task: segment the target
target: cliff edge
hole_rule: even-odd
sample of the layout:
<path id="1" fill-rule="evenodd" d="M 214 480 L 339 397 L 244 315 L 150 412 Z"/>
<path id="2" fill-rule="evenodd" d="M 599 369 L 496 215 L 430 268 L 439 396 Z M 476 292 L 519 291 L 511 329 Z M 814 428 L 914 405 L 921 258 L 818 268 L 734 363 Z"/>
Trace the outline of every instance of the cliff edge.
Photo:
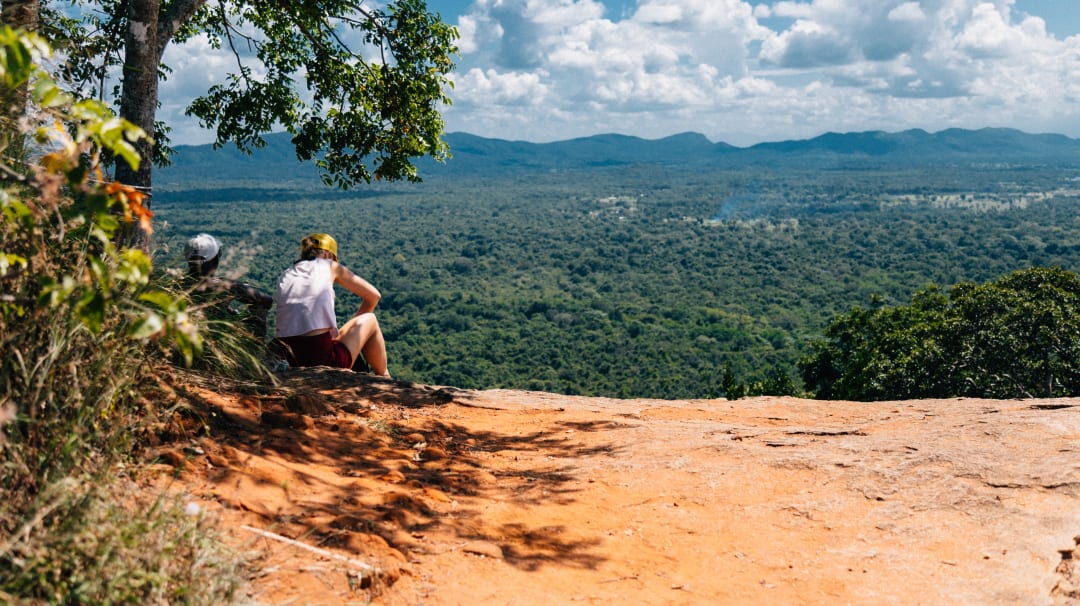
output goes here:
<path id="1" fill-rule="evenodd" d="M 157 449 L 159 478 L 189 499 L 189 509 L 220 527 L 230 544 L 251 559 L 253 575 L 246 593 L 253 604 L 340 604 L 352 602 L 390 605 L 571 604 L 1080 604 L 1077 539 L 1080 534 L 1080 399 L 1008 400 L 957 399 L 867 403 L 764 397 L 736 400 L 620 400 L 513 391 L 470 391 L 416 384 L 327 369 L 285 371 L 278 386 L 237 383 L 179 371 L 170 381 L 190 408 L 162 433 L 170 438 Z"/>

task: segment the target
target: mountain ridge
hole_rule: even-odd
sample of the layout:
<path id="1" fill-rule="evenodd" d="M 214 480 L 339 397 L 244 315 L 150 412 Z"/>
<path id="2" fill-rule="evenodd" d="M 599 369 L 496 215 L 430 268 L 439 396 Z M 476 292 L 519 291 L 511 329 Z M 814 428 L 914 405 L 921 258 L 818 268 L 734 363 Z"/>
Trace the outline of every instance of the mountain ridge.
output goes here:
<path id="1" fill-rule="evenodd" d="M 456 131 L 444 136 L 453 157 L 441 164 L 429 158 L 416 159 L 420 177 L 500 176 L 510 174 L 607 169 L 641 164 L 698 169 L 765 166 L 779 168 L 870 168 L 892 165 L 907 167 L 948 163 L 988 163 L 1065 165 L 1080 164 L 1080 140 L 1056 133 L 1033 134 L 1015 129 L 990 127 L 974 130 L 948 129 L 932 133 L 919 128 L 897 131 L 828 132 L 809 139 L 764 142 L 742 148 L 723 142 L 711 142 L 703 133 L 685 132 L 657 139 L 610 133 L 543 143 L 490 138 Z M 315 167 L 296 160 L 288 133 L 276 133 L 265 136 L 267 145 L 248 156 L 230 145 L 216 150 L 211 144 L 176 146 L 172 166 L 158 169 L 158 183 L 166 188 L 193 182 L 316 179 Z"/>

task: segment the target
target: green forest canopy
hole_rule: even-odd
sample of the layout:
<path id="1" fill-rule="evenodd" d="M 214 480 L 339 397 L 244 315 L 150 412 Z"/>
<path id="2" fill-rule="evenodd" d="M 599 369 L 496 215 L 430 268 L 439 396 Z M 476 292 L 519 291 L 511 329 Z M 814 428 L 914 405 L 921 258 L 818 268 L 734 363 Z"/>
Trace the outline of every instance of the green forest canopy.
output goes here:
<path id="1" fill-rule="evenodd" d="M 158 264 L 179 266 L 180 243 L 198 230 L 214 233 L 226 243 L 225 269 L 246 269 L 246 279 L 270 291 L 279 272 L 295 258 L 298 239 L 311 231 L 330 231 L 340 242 L 343 261 L 378 286 L 385 295 L 379 309 L 396 377 L 466 388 L 516 388 L 619 397 L 685 398 L 722 396 L 740 388 L 798 382 L 797 364 L 833 318 L 876 297 L 886 305 L 901 304 L 926 286 L 991 281 L 1016 270 L 1039 266 L 1080 267 L 1080 219 L 1072 169 L 992 166 L 771 171 L 764 168 L 689 170 L 638 165 L 499 178 L 433 176 L 420 185 L 378 185 L 359 193 L 330 192 L 311 182 L 229 183 L 202 190 L 195 183 L 177 184 L 157 195 L 157 218 L 166 224 Z M 353 309 L 346 292 L 340 310 Z"/>
<path id="2" fill-rule="evenodd" d="M 803 379 L 819 398 L 861 400 L 939 398 L 960 396 L 1002 398 L 1066 396 L 1080 394 L 1080 275 L 1063 269 L 1037 267 L 1018 271 L 984 284 L 963 283 L 955 285 L 947 294 L 936 287 L 917 292 L 909 305 L 858 307 L 833 319 L 826 330 L 826 338 L 813 344 L 809 355 L 799 362 Z"/>

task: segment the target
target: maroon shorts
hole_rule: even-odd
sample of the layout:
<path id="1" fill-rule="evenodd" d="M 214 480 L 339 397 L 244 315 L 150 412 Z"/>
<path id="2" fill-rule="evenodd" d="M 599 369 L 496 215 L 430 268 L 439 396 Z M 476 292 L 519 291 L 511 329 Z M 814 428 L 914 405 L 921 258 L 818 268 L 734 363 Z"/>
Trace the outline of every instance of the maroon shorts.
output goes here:
<path id="1" fill-rule="evenodd" d="M 279 345 L 286 360 L 290 365 L 299 367 L 320 365 L 341 368 L 352 368 L 352 356 L 347 346 L 334 339 L 327 332 L 310 336 L 299 336 L 278 338 Z"/>

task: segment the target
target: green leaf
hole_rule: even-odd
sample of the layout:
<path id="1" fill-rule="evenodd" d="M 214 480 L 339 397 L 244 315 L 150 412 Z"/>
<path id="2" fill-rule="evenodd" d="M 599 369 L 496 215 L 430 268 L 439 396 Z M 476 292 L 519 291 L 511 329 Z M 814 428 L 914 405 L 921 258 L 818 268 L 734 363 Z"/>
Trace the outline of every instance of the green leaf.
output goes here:
<path id="1" fill-rule="evenodd" d="M 0 277 L 7 275 L 10 270 L 14 268 L 25 269 L 27 265 L 27 259 L 19 255 L 6 253 L 0 253 Z"/>
<path id="2" fill-rule="evenodd" d="M 162 317 L 155 313 L 149 312 L 136 320 L 131 326 L 129 330 L 129 336 L 135 339 L 146 339 L 159 333 L 165 328 L 165 322 Z"/>
<path id="3" fill-rule="evenodd" d="M 5 195 L 0 206 L 6 219 L 21 226 L 24 230 L 32 227 L 34 221 L 32 213 L 27 205 L 23 202 Z"/>
<path id="4" fill-rule="evenodd" d="M 106 299 L 103 293 L 98 290 L 88 290 L 76 305 L 75 311 L 79 319 L 93 334 L 99 334 L 104 323 L 106 312 Z"/>
<path id="5" fill-rule="evenodd" d="M 129 283 L 142 285 L 148 283 L 152 272 L 152 264 L 149 258 L 142 250 L 133 248 L 126 248 L 121 251 L 119 264 L 116 271 L 116 275 L 117 279 L 125 281 Z"/>
<path id="6" fill-rule="evenodd" d="M 56 306 L 69 298 L 78 286 L 77 283 L 72 276 L 64 275 L 59 282 L 49 277 L 42 279 L 42 291 L 38 298 L 39 305 L 44 305 L 51 308 Z"/>
<path id="7" fill-rule="evenodd" d="M 35 80 L 31 87 L 32 94 L 37 103 L 44 108 L 57 108 L 71 103 L 73 98 L 70 94 L 63 90 L 51 79 L 45 76 L 41 76 Z"/>
<path id="8" fill-rule="evenodd" d="M 169 312 L 182 311 L 185 303 L 184 298 L 175 298 L 171 295 L 163 291 L 155 290 L 142 293 L 139 296 L 139 300 L 153 305 L 162 311 Z"/>

